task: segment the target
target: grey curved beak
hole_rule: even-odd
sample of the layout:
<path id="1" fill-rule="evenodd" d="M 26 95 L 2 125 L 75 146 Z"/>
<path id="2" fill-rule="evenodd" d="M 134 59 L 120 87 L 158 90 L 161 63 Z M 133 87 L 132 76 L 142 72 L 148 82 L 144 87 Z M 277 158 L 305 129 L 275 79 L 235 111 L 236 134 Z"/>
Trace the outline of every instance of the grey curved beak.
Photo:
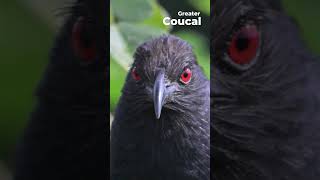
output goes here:
<path id="1" fill-rule="evenodd" d="M 156 79 L 154 83 L 153 91 L 153 95 L 154 107 L 156 118 L 159 119 L 161 115 L 161 112 L 165 97 L 165 90 L 166 88 L 165 83 L 165 79 L 164 75 L 165 75 L 164 71 L 159 71 L 156 77 Z"/>

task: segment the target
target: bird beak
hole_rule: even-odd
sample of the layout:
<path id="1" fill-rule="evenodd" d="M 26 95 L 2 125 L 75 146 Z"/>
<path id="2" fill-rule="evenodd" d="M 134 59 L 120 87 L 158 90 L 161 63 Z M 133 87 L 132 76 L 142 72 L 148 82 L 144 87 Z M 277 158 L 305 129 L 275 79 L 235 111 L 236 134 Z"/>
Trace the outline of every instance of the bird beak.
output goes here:
<path id="1" fill-rule="evenodd" d="M 157 119 L 161 118 L 160 117 L 163 104 L 165 97 L 165 88 L 166 90 L 165 83 L 165 78 L 164 76 L 165 74 L 163 70 L 162 70 L 160 71 L 159 71 L 156 77 L 156 78 L 153 89 L 153 97 L 155 113 Z"/>

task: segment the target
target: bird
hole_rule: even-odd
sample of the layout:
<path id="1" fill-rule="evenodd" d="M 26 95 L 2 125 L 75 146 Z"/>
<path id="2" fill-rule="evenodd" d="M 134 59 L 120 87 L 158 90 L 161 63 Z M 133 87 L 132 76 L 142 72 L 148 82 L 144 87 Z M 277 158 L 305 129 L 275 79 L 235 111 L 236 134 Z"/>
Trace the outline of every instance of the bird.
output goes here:
<path id="1" fill-rule="evenodd" d="M 222 1 L 214 1 L 211 8 L 213 12 L 211 22 L 211 58 L 210 97 L 211 137 L 210 135 L 211 179 L 219 180 L 315 180 L 320 178 L 320 89 L 319 83 L 320 69 L 318 56 L 309 50 L 302 37 L 300 28 L 296 21 L 286 13 L 280 1 L 270 0 L 226 0 Z"/>
<path id="2" fill-rule="evenodd" d="M 76 179 L 81 180 L 96 179 L 108 179 L 108 165 L 109 143 L 108 138 L 109 130 L 107 121 L 108 113 L 109 84 L 107 80 L 109 75 L 107 73 L 109 68 L 107 58 L 107 18 L 105 17 L 107 5 L 105 0 L 78 0 L 62 9 L 65 21 L 57 35 L 52 49 L 50 53 L 50 59 L 35 93 L 36 97 L 35 106 L 21 138 L 17 144 L 13 174 L 15 180 L 65 180 Z"/>
<path id="3" fill-rule="evenodd" d="M 117 106 L 111 130 L 110 149 L 110 180 L 133 180 L 137 179 L 142 180 L 170 180 L 175 179 L 180 180 L 205 180 L 210 178 L 210 121 L 210 84 L 197 62 L 191 46 L 185 41 L 173 35 L 161 35 L 163 36 L 153 38 L 141 44 L 136 50 L 134 54 L 134 61 L 130 69 L 126 78 L 120 99 Z"/>

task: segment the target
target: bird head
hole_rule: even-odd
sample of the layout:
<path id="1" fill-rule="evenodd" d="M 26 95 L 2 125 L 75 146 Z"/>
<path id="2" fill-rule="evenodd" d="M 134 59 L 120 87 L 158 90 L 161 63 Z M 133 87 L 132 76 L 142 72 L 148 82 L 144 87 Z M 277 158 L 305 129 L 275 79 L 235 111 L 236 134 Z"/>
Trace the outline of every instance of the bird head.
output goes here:
<path id="1" fill-rule="evenodd" d="M 224 1 L 214 1 L 211 33 L 212 37 L 211 42 L 212 55 L 211 64 L 211 113 L 212 139 L 213 176 L 218 179 L 294 179 L 301 176 L 301 170 L 307 167 L 314 156 L 307 153 L 313 151 L 311 146 L 302 139 L 307 133 L 306 127 L 310 125 L 313 118 L 317 116 L 315 102 L 319 100 L 316 94 L 319 89 L 313 79 L 315 70 L 312 66 L 319 68 L 312 54 L 308 51 L 300 37 L 298 26 L 282 9 L 279 1 L 241 0 L 226 0 Z"/>
<path id="2" fill-rule="evenodd" d="M 55 43 L 50 55 L 50 60 L 47 72 L 38 90 L 38 94 L 53 102 L 58 101 L 72 104 L 81 103 L 88 105 L 105 104 L 108 89 L 106 81 L 107 63 L 107 50 L 106 46 L 107 32 L 107 19 L 105 15 L 106 9 L 106 3 L 102 0 L 96 0 L 92 1 L 86 0 L 76 0 L 73 5 L 68 4 L 66 8 L 62 8 L 61 14 L 65 16 L 65 21 L 56 38 Z"/>
<path id="3" fill-rule="evenodd" d="M 169 109 L 183 113 L 187 113 L 192 106 L 203 102 L 198 96 L 202 95 L 203 89 L 208 83 L 203 73 L 198 65 L 190 45 L 184 41 L 174 36 L 169 35 L 166 35 L 147 41 L 137 48 L 134 57 L 134 61 L 127 78 L 127 84 L 123 91 L 124 95 L 123 96 L 128 100 L 143 109 L 152 105 L 156 119 L 160 119 L 163 108 Z"/>

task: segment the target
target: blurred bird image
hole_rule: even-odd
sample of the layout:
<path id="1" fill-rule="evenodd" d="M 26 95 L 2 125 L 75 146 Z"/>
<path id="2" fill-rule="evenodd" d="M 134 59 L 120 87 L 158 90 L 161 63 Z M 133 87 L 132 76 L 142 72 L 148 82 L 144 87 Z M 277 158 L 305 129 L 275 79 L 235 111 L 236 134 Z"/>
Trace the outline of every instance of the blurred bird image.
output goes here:
<path id="1" fill-rule="evenodd" d="M 212 161 L 211 176 L 214 180 L 316 180 L 320 178 L 320 87 L 319 81 L 320 73 L 319 60 L 307 49 L 300 35 L 300 31 L 295 21 L 285 13 L 279 1 L 273 0 L 262 1 L 258 0 L 225 0 L 223 1 L 215 1 L 212 5 L 213 9 L 211 35 L 211 48 L 212 52 L 211 69 L 211 154 Z"/>
<path id="2" fill-rule="evenodd" d="M 180 180 L 202 180 L 209 179 L 210 167 L 209 147 L 210 139 L 209 111 L 210 105 L 209 92 L 209 82 L 198 65 L 192 50 L 191 46 L 184 41 L 172 35 L 165 35 L 148 41 L 139 46 L 135 52 L 133 64 L 128 74 L 116 112 L 114 121 L 112 125 L 110 146 L 111 150 L 110 158 L 111 158 L 110 166 L 111 180 L 131 180 L 135 179 L 144 180 L 171 180 L 175 179 Z"/>
<path id="3" fill-rule="evenodd" d="M 107 109 L 108 93 L 109 89 L 107 81 L 107 56 L 106 52 L 107 26 L 106 12 L 107 5 L 105 1 L 101 0 L 78 0 L 68 10 L 68 15 L 64 25 L 57 36 L 55 42 L 45 74 L 36 92 L 37 98 L 37 102 L 33 113 L 26 129 L 24 135 L 17 148 L 14 179 L 19 180 L 47 180 L 82 179 L 86 180 L 91 179 L 107 179 L 108 175 L 107 166 L 109 149 L 107 149 L 108 143 L 107 135 L 108 127 L 107 119 L 108 115 Z"/>

